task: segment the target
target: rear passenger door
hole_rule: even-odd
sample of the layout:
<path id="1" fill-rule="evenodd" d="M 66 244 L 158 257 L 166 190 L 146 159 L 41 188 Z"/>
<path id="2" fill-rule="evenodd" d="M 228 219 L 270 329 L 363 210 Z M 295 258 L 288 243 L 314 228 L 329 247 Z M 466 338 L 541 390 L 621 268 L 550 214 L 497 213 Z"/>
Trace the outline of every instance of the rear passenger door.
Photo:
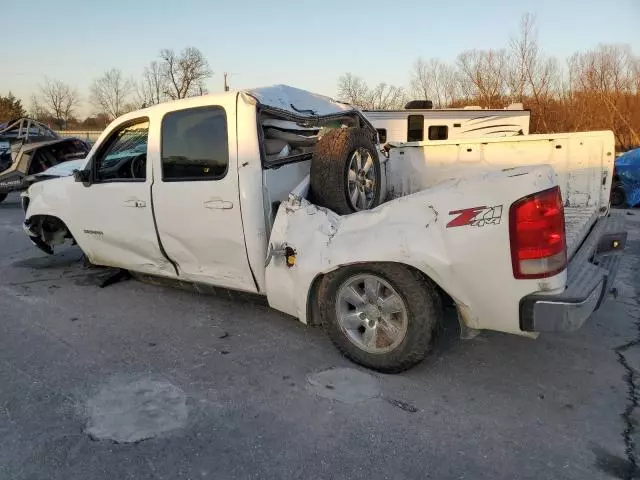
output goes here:
<path id="1" fill-rule="evenodd" d="M 177 265 L 180 277 L 191 281 L 207 283 L 229 288 L 255 292 L 257 288 L 249 267 L 245 245 L 238 186 L 235 105 L 235 97 L 230 97 L 229 105 L 206 106 L 172 111 L 165 114 L 161 123 L 159 164 L 154 170 L 153 203 L 159 238 L 166 254 Z"/>

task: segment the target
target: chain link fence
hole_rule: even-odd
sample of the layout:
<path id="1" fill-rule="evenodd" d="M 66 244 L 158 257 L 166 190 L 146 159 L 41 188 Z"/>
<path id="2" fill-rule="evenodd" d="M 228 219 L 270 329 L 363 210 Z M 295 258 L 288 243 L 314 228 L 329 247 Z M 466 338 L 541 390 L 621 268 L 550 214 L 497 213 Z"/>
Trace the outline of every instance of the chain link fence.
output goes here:
<path id="1" fill-rule="evenodd" d="M 55 132 L 62 137 L 75 137 L 85 141 L 91 144 L 95 143 L 98 138 L 102 132 L 102 130 L 95 130 L 97 131 L 89 130 L 61 130 Z"/>

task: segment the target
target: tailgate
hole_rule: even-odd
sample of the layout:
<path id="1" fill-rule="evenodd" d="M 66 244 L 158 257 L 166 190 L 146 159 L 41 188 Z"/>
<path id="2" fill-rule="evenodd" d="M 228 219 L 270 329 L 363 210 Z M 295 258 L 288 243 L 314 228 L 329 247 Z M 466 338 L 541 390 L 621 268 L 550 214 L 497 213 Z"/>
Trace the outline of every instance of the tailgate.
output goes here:
<path id="1" fill-rule="evenodd" d="M 599 209 L 596 205 L 577 207 L 565 206 L 565 221 L 567 248 L 568 259 L 571 259 L 586 236 L 598 218 Z"/>

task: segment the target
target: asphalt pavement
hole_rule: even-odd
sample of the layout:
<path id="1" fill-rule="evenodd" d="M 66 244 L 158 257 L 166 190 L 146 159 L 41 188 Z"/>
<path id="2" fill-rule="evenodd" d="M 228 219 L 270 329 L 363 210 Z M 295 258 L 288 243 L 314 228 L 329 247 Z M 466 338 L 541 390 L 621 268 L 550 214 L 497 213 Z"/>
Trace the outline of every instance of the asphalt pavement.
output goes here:
<path id="1" fill-rule="evenodd" d="M 616 283 L 618 298 L 610 298 L 580 331 L 570 334 L 542 335 L 536 340 L 488 332 L 465 342 L 457 339 L 458 328 L 452 311 L 440 333 L 433 353 L 419 366 L 400 375 L 383 375 L 355 366 L 338 353 L 320 328 L 307 326 L 258 302 L 224 294 L 208 295 L 129 280 L 100 288 L 105 272 L 84 267 L 77 247 L 64 247 L 51 257 L 33 247 L 21 230 L 23 214 L 15 194 L 0 205 L 0 480 L 194 479 L 581 479 L 640 478 L 634 468 L 640 446 L 640 411 L 636 412 L 640 377 L 640 302 L 640 210 L 628 214 L 629 242 Z"/>

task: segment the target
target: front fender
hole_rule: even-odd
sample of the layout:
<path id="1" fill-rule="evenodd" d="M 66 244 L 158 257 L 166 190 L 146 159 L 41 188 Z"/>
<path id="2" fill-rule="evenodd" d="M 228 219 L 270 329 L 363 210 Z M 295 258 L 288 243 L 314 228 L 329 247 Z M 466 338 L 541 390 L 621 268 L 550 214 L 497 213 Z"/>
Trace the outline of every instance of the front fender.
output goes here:
<path id="1" fill-rule="evenodd" d="M 71 201 L 69 193 L 69 187 L 74 181 L 73 177 L 61 177 L 32 184 L 23 196 L 23 205 L 24 203 L 24 197 L 28 198 L 28 206 L 24 216 L 26 220 L 37 215 L 45 215 L 57 217 L 69 226 Z"/>
<path id="2" fill-rule="evenodd" d="M 73 177 L 63 177 L 39 182 L 30 186 L 28 190 L 21 194 L 21 199 L 25 214 L 24 228 L 25 232 L 36 245 L 47 253 L 53 253 L 52 247 L 57 244 L 63 243 L 68 234 L 73 235 L 73 222 L 71 222 L 71 207 L 69 191 L 69 184 L 73 181 Z M 51 231 L 46 237 L 42 229 L 42 222 L 33 220 L 51 217 L 60 221 L 65 231 L 53 236 Z"/>

